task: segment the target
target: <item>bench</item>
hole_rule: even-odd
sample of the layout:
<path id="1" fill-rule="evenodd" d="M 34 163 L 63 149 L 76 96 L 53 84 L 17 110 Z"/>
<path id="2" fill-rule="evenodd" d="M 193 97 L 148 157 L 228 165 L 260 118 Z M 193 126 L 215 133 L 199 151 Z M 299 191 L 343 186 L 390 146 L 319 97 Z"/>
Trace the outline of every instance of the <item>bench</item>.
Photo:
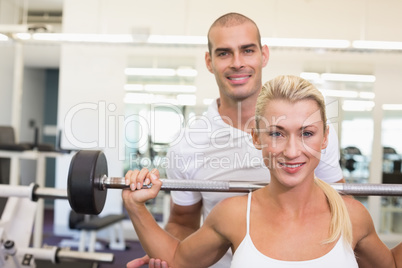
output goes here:
<path id="1" fill-rule="evenodd" d="M 85 251 L 86 245 L 88 245 L 88 252 L 94 252 L 96 243 L 97 232 L 107 228 L 109 229 L 109 248 L 115 250 L 125 250 L 126 246 L 124 241 L 122 221 L 126 216 L 123 214 L 113 214 L 101 217 L 97 216 L 93 216 L 81 214 L 78 214 L 73 211 L 70 212 L 69 225 L 70 229 L 75 229 L 80 231 L 80 239 L 78 249 L 80 251 Z"/>

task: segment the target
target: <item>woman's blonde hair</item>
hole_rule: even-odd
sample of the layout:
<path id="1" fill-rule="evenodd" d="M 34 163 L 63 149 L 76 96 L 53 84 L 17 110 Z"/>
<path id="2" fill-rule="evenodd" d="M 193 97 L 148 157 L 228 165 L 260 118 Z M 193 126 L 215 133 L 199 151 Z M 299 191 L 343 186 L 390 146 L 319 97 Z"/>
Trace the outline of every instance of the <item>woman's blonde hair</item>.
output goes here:
<path id="1" fill-rule="evenodd" d="M 342 197 L 332 186 L 325 182 L 315 177 L 315 182 L 323 191 L 326 196 L 331 213 L 331 221 L 330 225 L 329 236 L 323 243 L 330 243 L 336 241 L 341 234 L 343 237 L 344 241 L 351 245 L 353 238 L 352 230 L 352 226 L 348 211 Z"/>
<path id="2" fill-rule="evenodd" d="M 257 100 L 255 118 L 257 132 L 259 128 L 259 123 L 265 113 L 266 107 L 273 100 L 285 100 L 293 103 L 304 100 L 312 100 L 316 102 L 319 108 L 324 127 L 323 131 L 325 132 L 327 128 L 327 121 L 325 104 L 325 100 L 322 94 L 316 87 L 306 80 L 297 76 L 283 75 L 284 76 L 279 76 L 265 83 L 261 91 Z M 333 187 L 319 179 L 315 177 L 315 182 L 323 191 L 327 199 L 331 214 L 331 221 L 329 233 L 329 237 L 322 243 L 330 243 L 335 241 L 342 235 L 345 241 L 351 244 L 353 239 L 352 232 L 352 226 L 346 206 L 341 196 Z"/>
<path id="3" fill-rule="evenodd" d="M 257 100 L 255 116 L 256 126 L 257 130 L 259 127 L 259 121 L 262 119 L 268 103 L 273 100 L 286 100 L 292 103 L 304 100 L 311 100 L 315 101 L 318 105 L 320 110 L 321 117 L 323 121 L 324 125 L 324 132 L 327 126 L 326 123 L 327 122 L 325 104 L 325 100 L 322 94 L 309 82 L 300 77 L 289 75 L 282 75 L 270 80 L 264 84 Z"/>

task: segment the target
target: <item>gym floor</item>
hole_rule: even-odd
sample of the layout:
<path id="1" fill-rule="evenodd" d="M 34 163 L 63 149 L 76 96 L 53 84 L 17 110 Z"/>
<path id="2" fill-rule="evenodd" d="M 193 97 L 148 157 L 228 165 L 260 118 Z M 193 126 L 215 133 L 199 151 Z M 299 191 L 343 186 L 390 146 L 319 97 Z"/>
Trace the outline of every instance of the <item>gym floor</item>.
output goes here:
<path id="1" fill-rule="evenodd" d="M 36 261 L 37 265 L 37 268 L 62 268 L 67 267 L 71 268 L 73 266 L 76 268 L 118 268 L 126 267 L 127 262 L 138 257 L 142 257 L 145 253 L 138 241 L 125 241 L 128 248 L 124 251 L 114 250 L 109 250 L 106 245 L 107 245 L 106 241 L 98 240 L 105 248 L 102 250 L 97 250 L 96 252 L 114 253 L 114 261 L 112 264 L 102 263 L 97 264 L 89 263 L 69 262 L 65 263 L 53 264 L 49 262 L 41 261 Z M 71 239 L 71 237 L 65 237 L 55 236 L 53 233 L 53 209 L 45 209 L 44 226 L 44 230 L 43 243 L 47 245 L 54 246 L 59 246 L 60 241 L 64 239 Z M 75 248 L 70 248 L 73 250 L 78 250 Z M 149 266 L 143 266 L 144 268 Z"/>

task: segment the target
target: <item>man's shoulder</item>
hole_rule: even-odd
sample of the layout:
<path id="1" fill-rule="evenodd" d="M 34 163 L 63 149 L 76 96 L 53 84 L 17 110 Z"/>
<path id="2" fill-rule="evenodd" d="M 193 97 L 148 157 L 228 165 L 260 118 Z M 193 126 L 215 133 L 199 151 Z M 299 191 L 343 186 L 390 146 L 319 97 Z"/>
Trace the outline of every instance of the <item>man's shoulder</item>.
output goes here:
<path id="1" fill-rule="evenodd" d="M 210 136 L 206 133 L 200 133 L 196 132 L 192 133 L 188 132 L 184 132 L 169 144 L 171 145 L 168 150 L 168 155 L 173 154 L 185 156 L 186 155 L 192 156 L 198 151 L 204 151 L 210 142 Z"/>
<path id="2" fill-rule="evenodd" d="M 216 120 L 207 116 L 200 116 L 188 121 L 185 127 L 180 130 L 176 135 L 174 139 L 170 143 L 171 151 L 180 151 L 184 152 L 189 151 L 193 153 L 198 150 L 205 150 L 206 147 L 208 147 L 211 141 L 211 137 L 214 133 L 220 129 L 220 126 L 216 124 Z"/>

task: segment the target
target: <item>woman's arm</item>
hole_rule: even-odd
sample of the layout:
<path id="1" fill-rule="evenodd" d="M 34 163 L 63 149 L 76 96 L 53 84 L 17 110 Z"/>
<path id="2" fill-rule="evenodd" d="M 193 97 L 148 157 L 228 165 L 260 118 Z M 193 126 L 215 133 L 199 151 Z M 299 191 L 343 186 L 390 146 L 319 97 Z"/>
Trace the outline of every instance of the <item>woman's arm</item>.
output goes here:
<path id="1" fill-rule="evenodd" d="M 149 256 L 164 260 L 172 267 L 207 267 L 220 259 L 230 246 L 230 242 L 221 235 L 215 228 L 218 217 L 214 216 L 220 214 L 213 213 L 205 222 L 202 228 L 181 242 L 162 229 L 156 222 L 150 212 L 146 209 L 145 202 L 148 200 L 156 197 L 161 187 L 162 183 L 158 178 L 158 173 L 152 174 L 144 169 L 140 171 L 132 171 L 126 174 L 126 183 L 132 185 L 132 189 L 123 190 L 122 196 L 124 203 L 142 246 Z M 142 183 L 146 180 L 150 180 L 152 184 L 151 189 L 145 189 L 137 190 L 134 188 L 142 188 Z"/>
<path id="2" fill-rule="evenodd" d="M 402 268 L 402 243 L 401 243 L 394 248 L 392 250 L 393 255 L 395 260 L 396 266 L 398 268 Z"/>
<path id="3" fill-rule="evenodd" d="M 373 268 L 395 268 L 395 262 L 394 255 L 391 251 L 381 240 L 377 234 L 371 217 L 366 208 L 358 201 L 354 200 L 353 203 L 352 210 L 348 210 L 351 217 L 353 227 L 354 237 L 356 241 L 355 252 L 358 263 L 360 268 L 372 267 Z"/>

